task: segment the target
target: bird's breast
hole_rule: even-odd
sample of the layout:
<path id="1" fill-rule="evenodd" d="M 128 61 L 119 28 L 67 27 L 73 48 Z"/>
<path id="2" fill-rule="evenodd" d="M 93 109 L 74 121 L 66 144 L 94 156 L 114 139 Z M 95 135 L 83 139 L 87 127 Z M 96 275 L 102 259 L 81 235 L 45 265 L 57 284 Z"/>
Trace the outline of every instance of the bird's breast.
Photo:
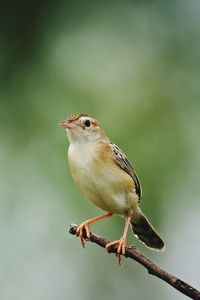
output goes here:
<path id="1" fill-rule="evenodd" d="M 110 158 L 108 153 L 104 153 L 103 157 L 101 154 L 102 151 L 96 147 L 85 146 L 79 147 L 70 146 L 68 154 L 69 164 L 73 179 L 76 184 L 84 195 L 91 201 L 96 205 L 102 209 L 114 213 L 123 214 L 131 205 L 127 195 L 131 194 L 135 195 L 133 182 L 130 176 L 116 165 Z"/>

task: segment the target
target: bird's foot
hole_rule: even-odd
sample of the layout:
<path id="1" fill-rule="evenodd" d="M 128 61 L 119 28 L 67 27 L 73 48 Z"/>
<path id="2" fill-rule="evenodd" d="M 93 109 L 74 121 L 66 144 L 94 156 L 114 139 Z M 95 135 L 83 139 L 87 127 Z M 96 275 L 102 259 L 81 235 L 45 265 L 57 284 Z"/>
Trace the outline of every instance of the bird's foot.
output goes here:
<path id="1" fill-rule="evenodd" d="M 81 223 L 78 227 L 76 231 L 76 236 L 79 236 L 80 238 L 81 243 L 84 248 L 85 248 L 84 232 L 85 230 L 86 234 L 86 237 L 89 241 L 90 237 L 90 232 L 89 225 L 88 221 L 84 221 L 86 222 Z"/>
<path id="2" fill-rule="evenodd" d="M 127 238 L 123 237 L 119 240 L 118 240 L 111 242 L 106 245 L 105 250 L 107 251 L 114 246 L 117 246 L 117 249 L 116 256 L 118 259 L 119 264 L 121 264 L 121 255 L 125 255 L 126 239 Z"/>

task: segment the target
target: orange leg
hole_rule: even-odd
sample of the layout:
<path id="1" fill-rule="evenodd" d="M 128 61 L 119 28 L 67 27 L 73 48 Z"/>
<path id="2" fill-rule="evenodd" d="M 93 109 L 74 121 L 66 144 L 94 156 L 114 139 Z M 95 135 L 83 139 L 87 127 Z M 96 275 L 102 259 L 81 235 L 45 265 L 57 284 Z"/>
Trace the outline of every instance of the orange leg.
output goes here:
<path id="1" fill-rule="evenodd" d="M 89 240 L 90 238 L 90 232 L 89 225 L 96 222 L 97 221 L 107 218 L 112 216 L 112 213 L 105 213 L 105 214 L 95 217 L 91 219 L 87 220 L 79 225 L 76 232 L 76 235 L 80 237 L 81 243 L 84 248 L 85 248 L 85 242 L 83 237 L 83 233 L 84 229 L 86 231 L 86 235 Z"/>
<path id="2" fill-rule="evenodd" d="M 107 250 L 112 247 L 116 245 L 118 245 L 117 250 L 116 256 L 118 257 L 118 261 L 120 265 L 121 261 L 121 254 L 123 255 L 125 254 L 125 250 L 127 237 L 128 230 L 131 218 L 130 216 L 125 216 L 125 225 L 124 232 L 121 238 L 118 240 L 111 242 L 106 245 L 105 250 Z"/>

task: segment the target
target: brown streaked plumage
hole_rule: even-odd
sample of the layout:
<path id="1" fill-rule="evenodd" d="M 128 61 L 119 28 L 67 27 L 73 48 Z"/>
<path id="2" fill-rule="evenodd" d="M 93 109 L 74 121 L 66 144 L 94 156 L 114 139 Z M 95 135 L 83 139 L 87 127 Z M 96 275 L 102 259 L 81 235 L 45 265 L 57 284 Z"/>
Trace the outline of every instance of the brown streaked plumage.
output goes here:
<path id="1" fill-rule="evenodd" d="M 83 222 L 78 228 L 77 233 L 80 237 L 82 245 L 85 245 L 83 238 L 83 230 L 86 230 L 88 238 L 90 237 L 89 224 L 96 222 L 98 220 L 109 217 L 113 214 L 118 214 L 125 217 L 125 226 L 124 233 L 120 240 L 111 243 L 106 246 L 106 250 L 114 245 L 118 245 L 117 255 L 120 263 L 120 255 L 125 253 L 126 238 L 129 224 L 131 224 L 135 235 L 146 245 L 151 248 L 159 250 L 164 249 L 164 243 L 142 212 L 139 207 L 139 203 L 142 197 L 142 192 L 139 180 L 131 164 L 124 153 L 120 149 L 120 148 L 111 142 L 106 135 L 100 123 L 96 118 L 83 114 L 75 114 L 60 123 L 66 130 L 70 145 L 68 152 L 68 157 L 71 173 L 74 181 L 81 191 L 90 201 L 103 210 L 107 212 L 101 216 Z"/>
<path id="2" fill-rule="evenodd" d="M 74 122 L 78 120 L 79 119 L 81 118 L 79 117 L 90 117 L 86 114 L 82 113 L 83 114 L 74 114 L 69 116 L 67 120 L 69 122 Z"/>
<path id="3" fill-rule="evenodd" d="M 115 159 L 117 163 L 124 171 L 130 175 L 133 180 L 134 181 L 136 194 L 138 195 L 139 200 L 143 199 L 142 198 L 142 191 L 140 182 L 138 177 L 131 164 L 127 158 L 126 158 L 125 154 L 121 151 L 119 147 L 113 143 L 111 143 L 111 147 L 112 147 Z"/>

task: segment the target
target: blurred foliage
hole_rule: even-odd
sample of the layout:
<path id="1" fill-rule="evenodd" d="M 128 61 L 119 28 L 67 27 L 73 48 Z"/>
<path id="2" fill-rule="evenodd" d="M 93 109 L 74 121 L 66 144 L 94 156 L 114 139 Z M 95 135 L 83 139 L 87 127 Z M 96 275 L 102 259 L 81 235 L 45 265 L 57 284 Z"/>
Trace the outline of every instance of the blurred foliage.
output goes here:
<path id="1" fill-rule="evenodd" d="M 95 116 L 100 119 L 109 137 L 123 149 L 136 169 L 143 186 L 143 200 L 141 204 L 144 211 L 166 241 L 166 252 L 154 253 L 143 247 L 130 233 L 129 242 L 135 244 L 158 263 L 198 287 L 200 274 L 199 203 L 200 157 L 199 123 L 200 117 L 200 87 L 199 83 L 200 67 L 199 53 L 200 39 L 200 2 L 196 0 L 184 1 L 81 1 L 70 2 L 61 0 L 51 3 L 47 1 L 21 1 L 5 1 L 0 12 L 0 115 L 1 120 L 0 167 L 1 208 L 0 212 L 1 244 L 0 298 L 5 299 L 66 299 L 70 296 L 75 299 L 119 299 L 124 298 L 147 299 L 182 299 L 182 295 L 150 276 L 139 266 L 124 259 L 122 268 L 118 267 L 114 257 L 104 254 L 102 250 L 88 244 L 86 252 L 82 250 L 78 241 L 65 234 L 67 225 L 72 222 L 78 223 L 102 212 L 84 199 L 73 184 L 67 165 L 65 132 L 58 126 L 59 120 L 66 118 L 70 113 L 84 112 Z M 94 231 L 108 238 L 119 238 L 123 229 L 123 219 L 117 216 L 93 226 Z"/>

